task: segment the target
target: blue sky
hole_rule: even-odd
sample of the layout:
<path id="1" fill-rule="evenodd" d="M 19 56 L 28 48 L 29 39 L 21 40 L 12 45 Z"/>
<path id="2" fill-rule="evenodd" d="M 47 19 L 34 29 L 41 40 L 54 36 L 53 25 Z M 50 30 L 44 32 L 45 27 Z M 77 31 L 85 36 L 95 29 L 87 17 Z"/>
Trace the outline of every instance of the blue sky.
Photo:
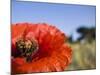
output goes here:
<path id="1" fill-rule="evenodd" d="M 12 4 L 12 14 L 11 19 L 12 17 L 12 23 L 26 22 L 37 23 L 46 23 L 54 25 L 57 27 L 67 35 L 73 35 L 74 39 L 75 39 L 80 35 L 76 33 L 76 30 L 77 28 L 82 26 L 91 27 L 96 25 L 96 20 L 95 22 L 96 16 L 96 7 L 94 6 L 85 5 L 81 5 L 65 4 L 56 4 L 35 2 L 27 2 L 13 1 Z"/>

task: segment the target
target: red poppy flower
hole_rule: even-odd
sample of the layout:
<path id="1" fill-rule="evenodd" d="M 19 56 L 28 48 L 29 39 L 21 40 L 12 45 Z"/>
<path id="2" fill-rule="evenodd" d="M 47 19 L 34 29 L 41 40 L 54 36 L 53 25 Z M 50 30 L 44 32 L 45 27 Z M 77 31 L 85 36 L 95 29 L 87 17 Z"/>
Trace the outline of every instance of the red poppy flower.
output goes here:
<path id="1" fill-rule="evenodd" d="M 69 65 L 71 61 L 72 51 L 70 47 L 66 44 L 65 40 L 66 36 L 58 29 L 54 26 L 49 25 L 44 23 L 40 24 L 35 24 L 23 23 L 19 23 L 17 24 L 13 24 L 12 27 L 12 60 L 11 58 L 12 66 L 12 73 L 14 74 L 23 73 L 21 74 L 26 73 L 43 72 L 51 72 L 60 71 L 64 71 L 65 67 Z"/>

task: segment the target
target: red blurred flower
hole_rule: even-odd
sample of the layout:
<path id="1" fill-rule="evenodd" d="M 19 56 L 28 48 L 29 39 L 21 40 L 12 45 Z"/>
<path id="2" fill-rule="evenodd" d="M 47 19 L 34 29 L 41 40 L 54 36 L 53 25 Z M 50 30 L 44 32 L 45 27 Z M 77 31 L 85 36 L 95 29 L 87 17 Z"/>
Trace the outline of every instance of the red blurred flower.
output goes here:
<path id="1" fill-rule="evenodd" d="M 44 23 L 40 24 L 35 24 L 23 23 L 19 23 L 17 24 L 13 24 L 12 27 L 12 61 L 11 59 L 12 63 L 12 73 L 16 74 L 17 73 L 27 73 L 42 72 L 46 72 L 63 71 L 66 67 L 67 66 L 68 66 L 71 61 L 72 51 L 70 47 L 66 44 L 65 39 L 66 38 L 64 34 L 58 29 L 55 27 Z"/>

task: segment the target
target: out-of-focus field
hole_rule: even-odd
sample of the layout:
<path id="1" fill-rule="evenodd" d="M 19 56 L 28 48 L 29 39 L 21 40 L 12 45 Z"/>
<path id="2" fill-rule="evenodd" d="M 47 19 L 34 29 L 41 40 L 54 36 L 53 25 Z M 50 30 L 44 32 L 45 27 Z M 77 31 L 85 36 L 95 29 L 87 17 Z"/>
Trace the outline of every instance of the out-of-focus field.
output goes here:
<path id="1" fill-rule="evenodd" d="M 93 41 L 89 43 L 90 42 L 79 43 L 81 42 L 71 43 L 70 44 L 70 45 L 73 51 L 72 62 L 66 69 L 67 71 L 70 70 L 84 70 L 95 69 L 96 67 L 96 43 L 94 39 Z"/>

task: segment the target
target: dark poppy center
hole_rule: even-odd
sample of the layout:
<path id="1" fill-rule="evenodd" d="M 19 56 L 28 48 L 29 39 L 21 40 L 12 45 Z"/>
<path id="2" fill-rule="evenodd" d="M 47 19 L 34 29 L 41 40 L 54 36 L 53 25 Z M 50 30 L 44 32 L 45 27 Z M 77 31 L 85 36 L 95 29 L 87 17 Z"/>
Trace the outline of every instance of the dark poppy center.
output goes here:
<path id="1" fill-rule="evenodd" d="M 38 46 L 37 42 L 31 39 L 32 40 L 28 39 L 28 40 L 23 39 L 19 39 L 16 43 L 16 47 L 19 53 L 19 56 L 24 57 L 25 57 L 27 62 L 31 62 L 32 60 L 32 54 L 36 52 L 38 50 Z"/>

